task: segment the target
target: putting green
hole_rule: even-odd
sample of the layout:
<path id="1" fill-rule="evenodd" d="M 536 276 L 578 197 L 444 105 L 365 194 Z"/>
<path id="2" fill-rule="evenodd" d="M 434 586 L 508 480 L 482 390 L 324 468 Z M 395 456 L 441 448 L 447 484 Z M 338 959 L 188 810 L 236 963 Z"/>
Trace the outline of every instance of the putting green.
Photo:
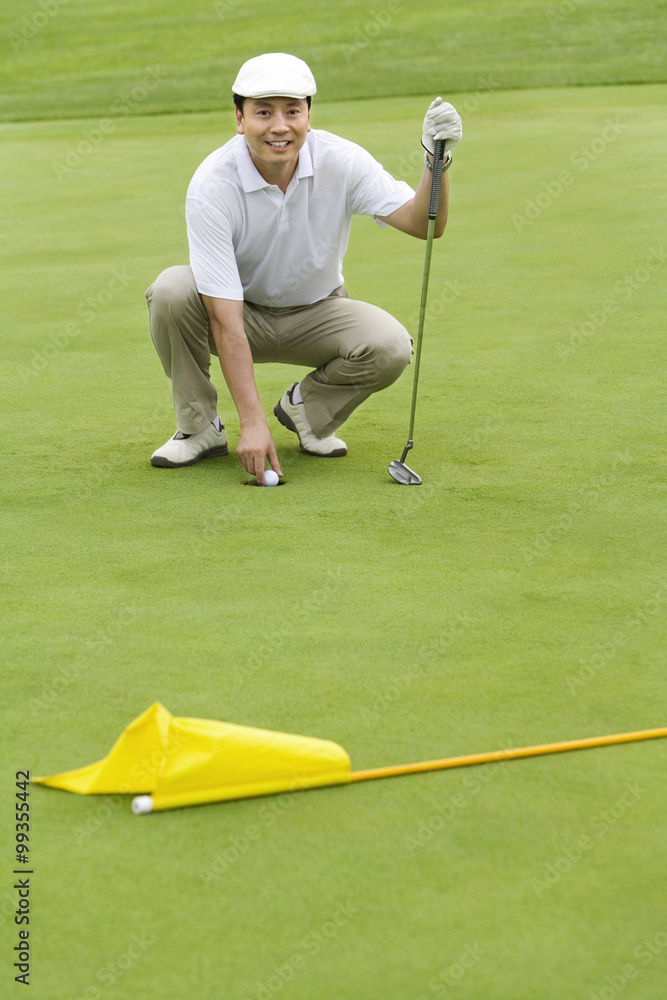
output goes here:
<path id="1" fill-rule="evenodd" d="M 148 336 L 143 290 L 163 267 L 187 260 L 182 198 L 193 170 L 232 130 L 230 112 L 117 118 L 98 144 L 84 137 L 92 119 L 4 124 L 2 161 L 5 414 L 4 600 L 7 611 L 3 719 L 5 809 L 18 768 L 47 775 L 98 760 L 129 721 L 157 699 L 179 716 L 206 717 L 335 740 L 350 753 L 354 769 L 665 725 L 664 406 L 664 186 L 666 85 L 447 94 L 464 112 L 465 137 L 452 168 L 452 219 L 434 250 L 413 464 L 425 480 L 422 488 L 401 489 L 385 473 L 404 445 L 411 387 L 409 375 L 357 411 L 345 427 L 349 457 L 326 463 L 300 454 L 291 435 L 270 418 L 287 483 L 281 490 L 249 490 L 234 455 L 178 471 L 151 469 L 149 453 L 174 430 L 169 389 Z M 32 995 L 40 1000 L 156 1000 L 168 997 L 313 1000 L 427 1000 L 456 993 L 466 1000 L 590 997 L 624 980 L 623 997 L 660 1000 L 664 993 L 667 924 L 655 861 L 664 846 L 666 745 L 657 742 L 134 818 L 124 798 L 89 798 L 33 787 Z M 348 288 L 416 326 L 424 244 L 357 219 L 345 268 Z M 416 182 L 425 95 L 316 105 L 313 123 L 363 143 L 394 173 Z M 269 412 L 295 369 L 258 367 L 259 392 Z M 4 955 L 16 945 L 15 893 L 6 874 L 1 908 Z M 234 446 L 238 423 L 219 375 L 220 409 Z M 2 825 L 13 836 L 13 813 Z"/>

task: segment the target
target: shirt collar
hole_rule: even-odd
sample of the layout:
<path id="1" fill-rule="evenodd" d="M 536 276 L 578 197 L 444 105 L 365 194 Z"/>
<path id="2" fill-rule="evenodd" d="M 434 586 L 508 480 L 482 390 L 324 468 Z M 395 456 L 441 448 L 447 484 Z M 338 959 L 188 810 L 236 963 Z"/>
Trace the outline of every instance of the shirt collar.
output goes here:
<path id="1" fill-rule="evenodd" d="M 236 161 L 242 188 L 246 194 L 272 186 L 262 177 L 252 160 L 247 144 L 243 135 L 239 135 L 235 153 Z M 295 174 L 290 183 L 290 188 L 297 179 L 313 176 L 313 167 L 310 146 L 310 132 L 306 141 L 299 153 L 299 158 Z"/>

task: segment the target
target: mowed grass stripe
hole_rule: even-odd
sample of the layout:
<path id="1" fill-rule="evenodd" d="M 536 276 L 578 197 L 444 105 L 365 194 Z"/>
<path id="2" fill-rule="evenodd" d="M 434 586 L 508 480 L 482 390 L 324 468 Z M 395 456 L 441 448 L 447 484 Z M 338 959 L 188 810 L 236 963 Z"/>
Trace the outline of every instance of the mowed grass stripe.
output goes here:
<path id="1" fill-rule="evenodd" d="M 146 0 L 138 5 L 124 0 L 95 2 L 47 0 L 30 4 L 9 0 L 0 12 L 0 32 L 8 54 L 0 75 L 0 120 L 85 116 L 102 118 L 153 113 L 213 110 L 227 102 L 240 63 L 264 50 L 294 52 L 312 63 L 322 100 L 354 100 L 385 96 L 513 88 L 664 82 L 665 3 L 590 0 L 586 4 L 512 0 L 499 4 L 486 0 L 443 4 L 434 0 L 405 3 L 390 0 L 371 6 L 360 0 L 347 0 L 315 9 L 304 0 L 294 0 L 288 11 L 261 0 L 194 0 L 186 10 L 177 4 Z"/>

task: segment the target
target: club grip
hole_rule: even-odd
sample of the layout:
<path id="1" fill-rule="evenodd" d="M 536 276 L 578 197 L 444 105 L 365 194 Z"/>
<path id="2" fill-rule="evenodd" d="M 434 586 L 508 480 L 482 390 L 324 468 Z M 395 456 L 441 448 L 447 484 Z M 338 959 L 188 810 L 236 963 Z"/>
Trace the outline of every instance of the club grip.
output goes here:
<path id="1" fill-rule="evenodd" d="M 429 208 L 429 219 L 433 221 L 436 217 L 440 194 L 445 144 L 445 140 L 435 140 L 435 145 Z"/>

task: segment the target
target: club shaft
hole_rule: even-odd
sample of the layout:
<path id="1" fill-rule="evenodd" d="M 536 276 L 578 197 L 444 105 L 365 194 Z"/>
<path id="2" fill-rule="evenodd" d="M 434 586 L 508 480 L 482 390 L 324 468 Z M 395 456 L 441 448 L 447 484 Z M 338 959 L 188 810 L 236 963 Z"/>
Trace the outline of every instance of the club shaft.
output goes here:
<path id="1" fill-rule="evenodd" d="M 413 377 L 412 397 L 408 439 L 413 440 L 418 385 L 422 348 L 424 324 L 429 281 L 430 268 L 435 220 L 429 218 L 426 246 L 419 319 L 416 342 Z"/>
<path id="2" fill-rule="evenodd" d="M 411 408 L 408 440 L 413 441 L 417 394 L 426 308 L 429 282 L 431 260 L 437 210 L 439 202 L 441 185 L 444 148 L 444 141 L 438 140 L 435 144 L 435 148 L 429 207 L 429 216 L 427 232 L 422 286 L 419 317 L 415 351 Z"/>
<path id="3" fill-rule="evenodd" d="M 481 753 L 411 764 L 385 767 L 354 772 L 350 776 L 350 782 L 355 782 L 483 764 L 571 751 L 667 737 L 667 728 L 657 728 L 607 736 L 587 738 L 570 741 Z"/>

